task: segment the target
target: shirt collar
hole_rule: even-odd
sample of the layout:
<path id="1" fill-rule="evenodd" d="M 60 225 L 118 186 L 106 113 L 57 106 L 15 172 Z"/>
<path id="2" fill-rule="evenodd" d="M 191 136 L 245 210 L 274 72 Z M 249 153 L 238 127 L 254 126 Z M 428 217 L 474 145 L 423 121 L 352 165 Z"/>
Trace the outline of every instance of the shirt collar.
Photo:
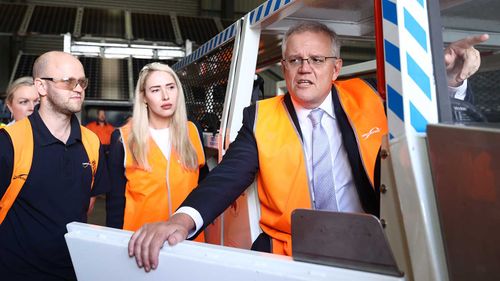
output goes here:
<path id="1" fill-rule="evenodd" d="M 320 108 L 324 111 L 331 117 L 336 120 L 333 108 L 332 96 L 332 92 L 330 91 L 326 98 L 318 108 Z M 293 98 L 292 97 L 292 102 L 298 118 L 300 120 L 305 120 L 309 114 L 313 109 L 307 109 L 303 107 L 299 104 L 295 102 Z"/>
<path id="2" fill-rule="evenodd" d="M 54 143 L 61 142 L 57 138 L 53 136 L 43 121 L 40 115 L 37 108 L 29 117 L 34 133 L 37 134 L 37 140 L 42 146 L 46 146 Z M 77 141 L 81 142 L 81 134 L 80 125 L 78 120 L 76 116 L 72 113 L 71 120 L 71 128 L 70 135 L 65 145 L 70 145 Z"/>

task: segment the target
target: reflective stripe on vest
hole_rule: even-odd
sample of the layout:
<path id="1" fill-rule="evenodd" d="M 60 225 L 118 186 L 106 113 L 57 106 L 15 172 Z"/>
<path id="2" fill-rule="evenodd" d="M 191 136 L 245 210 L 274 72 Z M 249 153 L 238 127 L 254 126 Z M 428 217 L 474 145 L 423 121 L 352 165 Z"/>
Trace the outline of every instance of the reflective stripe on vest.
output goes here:
<path id="1" fill-rule="evenodd" d="M 198 184 L 199 169 L 189 170 L 182 167 L 180 159 L 177 153 L 172 147 L 170 155 L 170 161 L 168 161 L 154 141 L 150 136 L 149 143 L 148 161 L 151 169 L 149 172 L 141 168 L 135 163 L 128 145 L 129 137 L 131 133 L 131 127 L 130 123 L 120 129 L 125 152 L 125 175 L 127 180 L 125 192 L 126 202 L 124 214 L 124 220 L 123 229 L 135 231 L 146 223 L 148 223 L 167 220 L 173 212 L 177 209 L 187 196 Z M 197 154 L 199 168 L 204 165 L 205 159 L 202 144 L 196 127 L 193 123 L 188 122 L 188 130 L 189 138 L 195 149 Z M 197 238 L 203 239 L 200 234 Z"/>
<path id="2" fill-rule="evenodd" d="M 311 208 L 312 202 L 302 141 L 286 107 L 283 95 L 257 102 L 254 130 L 258 150 L 259 168 L 257 177 L 258 191 L 261 210 L 260 228 L 272 238 L 272 249 L 275 254 L 291 255 L 291 213 L 298 208 Z M 343 82 L 334 82 L 342 106 L 349 120 L 357 139 L 359 151 L 368 176 L 373 186 L 374 168 L 383 135 L 387 133 L 387 122 L 382 102 L 377 93 L 361 79 L 351 79 Z"/>
<path id="3" fill-rule="evenodd" d="M 34 144 L 32 127 L 28 117 L 18 121 L 12 125 L 4 128 L 9 135 L 12 141 L 14 156 L 14 162 L 11 180 L 10 184 L 7 188 L 0 202 L 0 224 L 2 223 L 25 183 L 31 168 L 33 158 Z M 95 175 L 98 165 L 100 143 L 98 138 L 94 133 L 80 125 L 82 138 L 82 142 L 87 153 L 92 170 L 91 190 L 93 187 Z"/>

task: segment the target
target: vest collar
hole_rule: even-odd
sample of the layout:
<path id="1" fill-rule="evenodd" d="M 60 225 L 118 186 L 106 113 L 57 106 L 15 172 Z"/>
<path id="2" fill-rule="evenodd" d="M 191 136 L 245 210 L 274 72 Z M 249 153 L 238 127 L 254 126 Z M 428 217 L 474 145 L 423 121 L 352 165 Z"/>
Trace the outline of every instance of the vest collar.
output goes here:
<path id="1" fill-rule="evenodd" d="M 284 103 L 286 108 L 289 113 L 289 114 L 298 133 L 301 139 L 302 141 L 303 139 L 302 133 L 300 127 L 300 126 L 297 115 L 295 111 L 294 107 L 290 94 L 287 92 L 284 97 Z"/>

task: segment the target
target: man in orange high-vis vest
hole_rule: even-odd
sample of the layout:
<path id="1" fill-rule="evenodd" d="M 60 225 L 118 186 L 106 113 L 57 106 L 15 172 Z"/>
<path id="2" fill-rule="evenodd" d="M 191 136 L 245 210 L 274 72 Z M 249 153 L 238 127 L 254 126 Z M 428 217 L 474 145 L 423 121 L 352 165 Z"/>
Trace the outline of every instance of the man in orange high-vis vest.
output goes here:
<path id="1" fill-rule="evenodd" d="M 105 149 L 110 145 L 111 135 L 114 131 L 114 127 L 106 121 L 106 114 L 105 110 L 101 109 L 99 109 L 97 113 L 97 120 L 95 121 L 90 122 L 85 126 L 92 131 L 98 136 L 101 143 L 101 144 L 105 146 Z"/>
<path id="2" fill-rule="evenodd" d="M 48 52 L 38 57 L 33 66 L 34 82 L 41 99 L 40 104 L 33 114 L 0 131 L 0 275 L 2 280 L 77 280 L 64 238 L 67 224 L 74 221 L 86 222 L 89 203 L 91 197 L 108 191 L 109 185 L 105 156 L 97 136 L 89 130 L 81 126 L 74 113 L 80 112 L 88 82 L 82 65 L 77 58 L 62 52 Z"/>
<path id="3" fill-rule="evenodd" d="M 290 218 L 292 210 L 299 208 L 325 209 L 346 212 L 363 212 L 379 215 L 378 156 L 382 139 L 387 132 L 387 124 L 383 103 L 371 86 L 361 79 L 352 79 L 344 81 L 336 81 L 343 63 L 339 56 L 339 45 L 336 34 L 323 24 L 312 22 L 304 22 L 290 28 L 283 39 L 282 50 L 282 68 L 289 94 L 260 101 L 243 111 L 243 125 L 234 141 L 228 149 L 222 161 L 186 199 L 175 215 L 168 221 L 145 225 L 134 234 L 129 243 L 129 254 L 135 256 L 137 264 L 148 271 L 157 267 L 159 250 L 165 240 L 173 245 L 202 229 L 226 209 L 246 188 L 256 177 L 261 211 L 260 225 L 264 233 L 254 242 L 253 249 L 287 255 L 291 255 Z M 316 134 L 323 136 L 318 145 L 317 139 L 312 136 Z M 322 147 L 323 155 L 313 148 Z"/>

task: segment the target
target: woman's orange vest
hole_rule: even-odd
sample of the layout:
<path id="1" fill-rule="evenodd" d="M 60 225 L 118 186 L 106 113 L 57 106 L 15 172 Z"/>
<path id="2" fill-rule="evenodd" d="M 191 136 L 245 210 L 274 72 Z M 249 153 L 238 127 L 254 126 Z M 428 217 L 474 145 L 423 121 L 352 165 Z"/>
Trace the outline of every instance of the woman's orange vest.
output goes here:
<path id="1" fill-rule="evenodd" d="M 6 191 L 0 201 L 0 224 L 2 223 L 22 188 L 30 171 L 32 163 L 34 147 L 33 133 L 31 123 L 27 117 L 10 126 L 4 127 L 12 140 L 14 155 L 14 162 L 10 185 L 7 187 Z M 83 144 L 88 156 L 92 171 L 92 175 L 91 188 L 93 188 L 94 180 L 98 165 L 99 159 L 99 153 L 100 143 L 98 137 L 90 130 L 80 125 Z"/>
<path id="2" fill-rule="evenodd" d="M 276 254 L 291 255 L 292 251 L 291 238 L 291 214 L 293 210 L 300 208 L 312 209 L 312 202 L 302 141 L 281 96 L 257 102 L 254 132 L 258 148 L 259 170 L 257 177 L 258 192 L 261 209 L 260 228 L 272 238 L 272 251 Z M 374 182 L 374 169 L 382 138 L 387 132 L 387 121 L 382 101 L 375 91 L 361 79 L 352 79 L 344 81 L 336 81 L 332 84 L 336 89 L 342 107 L 347 115 L 356 137 L 359 151 L 366 172 L 373 188 Z"/>
<path id="3" fill-rule="evenodd" d="M 131 127 L 130 123 L 120 129 L 125 151 L 125 175 L 127 180 L 125 192 L 126 201 L 124 215 L 124 220 L 123 229 L 135 231 L 146 223 L 162 221 L 166 221 L 170 216 L 177 209 L 187 196 L 198 184 L 199 169 L 189 170 L 182 167 L 179 156 L 172 146 L 169 162 L 165 157 L 153 139 L 149 137 L 149 145 L 148 160 L 151 170 L 147 171 L 139 167 L 133 159 L 128 143 Z M 200 167 L 204 165 L 205 159 L 202 144 L 196 127 L 193 123 L 188 122 L 188 128 L 189 138 L 197 153 L 198 163 Z M 197 241 L 204 242 L 203 233 L 198 236 Z"/>

